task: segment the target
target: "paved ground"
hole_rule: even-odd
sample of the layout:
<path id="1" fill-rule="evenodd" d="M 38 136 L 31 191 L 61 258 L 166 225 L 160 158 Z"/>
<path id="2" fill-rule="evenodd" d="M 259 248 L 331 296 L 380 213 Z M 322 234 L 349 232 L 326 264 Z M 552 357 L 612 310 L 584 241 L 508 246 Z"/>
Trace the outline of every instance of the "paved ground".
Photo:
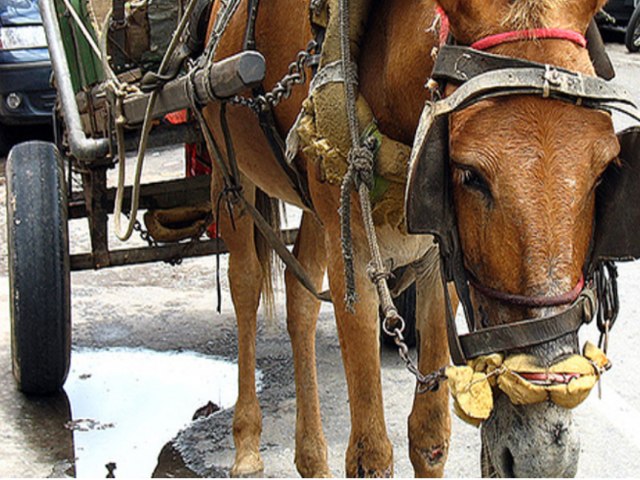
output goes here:
<path id="1" fill-rule="evenodd" d="M 26 398 L 15 390 L 10 371 L 9 318 L 4 201 L 4 178 L 0 180 L 0 294 L 0 477 L 16 476 L 37 477 L 73 475 L 103 477 L 108 472 L 104 465 L 115 461 L 117 476 L 159 476 L 227 475 L 233 458 L 231 434 L 232 408 L 191 423 L 191 414 L 208 401 L 231 407 L 234 394 L 233 365 L 236 352 L 233 317 L 226 280 L 226 263 L 222 258 L 223 311 L 215 314 L 214 258 L 191 260 L 176 268 L 163 264 L 74 274 L 72 278 L 73 338 L 74 348 L 72 370 L 65 392 L 52 398 Z M 602 401 L 595 394 L 575 412 L 582 436 L 579 476 L 629 477 L 640 473 L 640 387 L 635 370 L 640 364 L 640 334 L 636 324 L 640 311 L 640 264 L 621 265 L 621 315 L 610 346 L 615 367 L 604 380 Z M 258 356 L 264 423 L 262 445 L 266 476 L 296 476 L 293 461 L 295 407 L 291 358 L 280 295 L 276 317 L 272 322 L 261 317 Z M 318 325 L 318 362 L 323 419 L 330 449 L 330 465 L 334 474 L 342 476 L 349 421 L 346 390 L 332 312 L 324 307 Z M 383 380 L 388 431 L 395 448 L 396 476 L 412 475 L 406 449 L 406 420 L 411 404 L 413 384 L 394 353 L 385 350 Z M 455 420 L 447 476 L 479 477 L 479 431 Z M 620 45 L 610 47 L 621 80 L 640 100 L 640 56 L 628 56 Z M 181 150 L 167 150 L 153 153 L 145 174 L 150 178 L 183 171 Z M 87 237 L 83 222 L 72 222 L 71 232 L 73 252 L 87 247 Z M 213 359 L 226 360 L 227 364 L 214 364 Z M 180 364 L 177 371 L 170 366 Z"/>

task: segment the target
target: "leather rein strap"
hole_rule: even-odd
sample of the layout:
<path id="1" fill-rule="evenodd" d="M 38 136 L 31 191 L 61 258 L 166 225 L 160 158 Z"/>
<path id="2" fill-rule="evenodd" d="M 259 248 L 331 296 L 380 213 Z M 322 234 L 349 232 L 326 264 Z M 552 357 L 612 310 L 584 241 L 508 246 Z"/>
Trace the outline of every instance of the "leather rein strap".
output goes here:
<path id="1" fill-rule="evenodd" d="M 465 364 L 468 359 L 496 352 L 506 352 L 548 342 L 577 331 L 583 323 L 589 323 L 597 310 L 596 294 L 589 288 L 584 289 L 584 278 L 571 292 L 559 297 L 528 297 L 495 291 L 470 280 L 463 263 L 459 243 L 456 238 L 438 238 L 443 256 L 442 275 L 447 307 L 447 330 L 452 361 L 458 365 Z M 433 126 L 438 117 L 447 116 L 483 100 L 514 95 L 534 95 L 568 102 L 590 108 L 606 110 L 618 110 L 640 120 L 635 104 L 630 94 L 623 88 L 612 85 L 597 77 L 590 77 L 553 66 L 478 51 L 467 47 L 442 45 L 431 78 L 438 83 L 441 93 L 446 82 L 455 84 L 459 87 L 449 96 L 434 102 L 428 102 L 423 113 Z M 557 314 L 476 330 L 476 323 L 473 319 L 473 308 L 470 297 L 469 285 L 478 287 L 479 291 L 506 303 L 523 304 L 539 308 L 571 303 L 569 307 Z M 458 335 L 446 281 L 453 281 L 465 311 L 470 334 Z"/>

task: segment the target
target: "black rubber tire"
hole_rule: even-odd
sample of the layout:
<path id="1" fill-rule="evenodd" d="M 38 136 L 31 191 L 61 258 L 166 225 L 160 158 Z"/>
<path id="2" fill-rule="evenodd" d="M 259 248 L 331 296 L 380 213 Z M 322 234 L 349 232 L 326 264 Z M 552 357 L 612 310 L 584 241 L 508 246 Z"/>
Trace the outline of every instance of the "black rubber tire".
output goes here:
<path id="1" fill-rule="evenodd" d="M 638 40 L 640 37 L 640 4 L 635 10 L 632 15 L 626 30 L 625 39 L 625 44 L 629 52 L 634 53 L 640 51 L 640 45 L 638 45 Z"/>
<path id="2" fill-rule="evenodd" d="M 55 146 L 49 142 L 31 141 L 16 145 L 9 153 L 6 170 L 7 190 L 7 213 L 13 373 L 19 389 L 24 393 L 45 394 L 57 391 L 63 386 L 69 370 L 71 341 L 70 277 L 66 187 L 62 160 Z"/>
<path id="3" fill-rule="evenodd" d="M 414 283 L 394 299 L 394 303 L 399 313 L 405 321 L 405 329 L 403 335 L 406 343 L 408 347 L 414 347 L 416 343 L 416 284 Z M 390 347 L 395 347 L 394 338 L 384 333 L 381 327 L 381 343 Z M 383 320 L 382 313 L 380 313 L 381 324 Z"/>

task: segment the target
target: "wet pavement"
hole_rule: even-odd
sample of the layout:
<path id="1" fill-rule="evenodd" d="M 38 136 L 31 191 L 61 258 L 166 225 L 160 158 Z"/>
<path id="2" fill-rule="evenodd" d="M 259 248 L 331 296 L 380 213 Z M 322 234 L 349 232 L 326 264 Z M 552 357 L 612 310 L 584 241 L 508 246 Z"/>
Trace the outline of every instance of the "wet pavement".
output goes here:
<path id="1" fill-rule="evenodd" d="M 73 350 L 71 372 L 64 392 L 48 398 L 26 397 L 16 391 L 11 374 L 4 196 L 4 178 L 0 180 L 0 477 L 106 477 L 109 463 L 117 477 L 152 477 L 227 476 L 233 460 L 231 425 L 235 395 L 235 362 L 237 346 L 224 257 L 221 272 L 223 295 L 222 314 L 216 314 L 214 258 L 187 260 L 178 267 L 160 264 L 72 274 Z M 604 377 L 602 400 L 594 393 L 575 413 L 582 440 L 579 477 L 631 477 L 640 473 L 640 385 L 635 379 L 640 359 L 638 319 L 640 315 L 640 263 L 620 265 L 621 314 L 610 345 L 614 368 Z M 260 400 L 263 410 L 262 452 L 266 476 L 297 476 L 293 462 L 295 406 L 291 352 L 284 320 L 284 299 L 280 285 L 275 319 L 260 316 L 257 361 L 261 376 Z M 332 311 L 325 305 L 321 312 L 317 334 L 320 389 L 324 427 L 329 444 L 329 465 L 335 475 L 342 475 L 349 430 L 348 402 Z M 394 450 L 396 476 L 413 476 L 407 453 L 407 418 L 412 403 L 413 383 L 393 351 L 382 351 L 386 420 Z M 479 477 L 479 431 L 455 419 L 446 475 L 458 477 Z M 182 149 L 152 152 L 145 170 L 145 179 L 167 178 L 173 172 L 183 172 Z M 611 47 L 620 80 L 640 99 L 640 56 L 628 56 L 621 45 Z M 73 221 L 71 226 L 72 250 L 77 252 L 88 247 L 85 222 Z M 191 421 L 194 412 L 209 402 L 222 406 L 222 411 Z M 582 339 L 596 337 L 594 325 L 586 328 Z"/>
<path id="2" fill-rule="evenodd" d="M 211 401 L 221 408 L 233 407 L 237 394 L 237 366 L 232 363 L 189 352 L 161 353 L 150 349 L 78 349 L 73 352 L 74 363 L 64 389 L 68 396 L 71 408 L 71 417 L 64 427 L 73 431 L 75 456 L 75 474 L 80 478 L 103 476 L 106 463 L 117 465 L 116 474 L 122 477 L 147 477 L 156 467 L 159 452 L 175 433 L 189 424 L 196 410 Z"/>

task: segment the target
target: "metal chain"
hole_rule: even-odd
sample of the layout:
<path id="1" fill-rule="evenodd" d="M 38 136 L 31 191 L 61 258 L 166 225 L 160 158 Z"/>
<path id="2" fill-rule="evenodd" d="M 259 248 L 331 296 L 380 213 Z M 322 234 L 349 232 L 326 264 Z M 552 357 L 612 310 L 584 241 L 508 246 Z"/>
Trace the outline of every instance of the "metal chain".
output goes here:
<path id="1" fill-rule="evenodd" d="M 309 60 L 313 57 L 318 45 L 315 40 L 311 40 L 308 44 L 305 50 L 298 52 L 296 60 L 289 65 L 287 74 L 277 83 L 271 91 L 252 97 L 236 96 L 229 100 L 230 104 L 245 106 L 257 113 L 265 111 L 278 105 L 284 99 L 289 98 L 295 86 L 305 84 L 307 79 L 306 67 Z"/>
<path id="2" fill-rule="evenodd" d="M 420 372 L 417 366 L 410 356 L 409 352 L 409 348 L 405 341 L 403 334 L 406 325 L 404 319 L 396 313 L 397 317 L 385 317 L 382 326 L 384 333 L 392 338 L 398 349 L 398 355 L 404 363 L 406 368 L 411 374 L 415 376 L 417 383 L 416 391 L 420 394 L 430 391 L 437 391 L 442 381 L 446 381 L 445 367 L 425 375 Z M 396 326 L 392 327 L 392 320 L 396 320 Z"/>
<path id="3" fill-rule="evenodd" d="M 147 243 L 151 247 L 158 247 L 159 243 L 154 239 L 148 231 L 143 228 L 141 223 L 138 219 L 134 223 L 134 231 L 138 232 L 141 239 Z"/>
<path id="4" fill-rule="evenodd" d="M 611 329 L 615 323 L 619 310 L 619 302 L 617 284 L 617 279 L 618 275 L 616 266 L 613 262 L 607 261 L 601 263 L 597 266 L 593 276 L 598 301 L 597 324 L 600 334 L 598 345 L 606 354 L 608 349 L 609 335 Z"/>
<path id="5" fill-rule="evenodd" d="M 136 219 L 133 225 L 133 230 L 139 233 L 140 238 L 147 243 L 150 248 L 158 248 L 160 245 L 142 225 L 140 221 Z M 164 260 L 164 262 L 172 266 L 176 266 L 181 265 L 183 261 L 183 257 L 177 255 L 176 257 L 168 260 Z M 185 248 L 183 254 L 187 252 L 192 243 L 196 241 L 204 232 L 208 226 L 208 223 L 201 231 L 192 238 L 192 241 L 185 244 Z M 130 217 L 128 212 L 123 212 L 126 217 Z"/>

